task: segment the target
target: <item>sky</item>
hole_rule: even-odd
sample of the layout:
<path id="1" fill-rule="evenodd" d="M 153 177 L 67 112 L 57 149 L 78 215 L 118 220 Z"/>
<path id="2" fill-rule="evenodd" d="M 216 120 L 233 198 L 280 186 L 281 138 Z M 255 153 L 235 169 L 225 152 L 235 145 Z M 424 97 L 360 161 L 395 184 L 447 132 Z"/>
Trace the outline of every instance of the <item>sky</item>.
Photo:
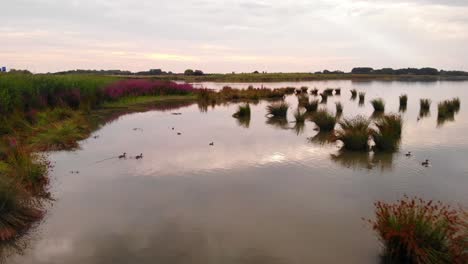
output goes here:
<path id="1" fill-rule="evenodd" d="M 468 70 L 468 0 L 272 0 L 268 1 L 244 0 L 31 0 L 0 0 L 0 66 L 19 69 L 28 69 L 34 72 L 51 72 L 75 69 L 118 69 L 136 71 L 160 68 L 167 71 L 182 72 L 186 69 L 199 69 L 205 72 L 250 72 L 255 70 L 273 72 L 312 72 L 327 69 L 348 71 L 357 66 L 405 68 L 430 66 L 440 69 Z"/>

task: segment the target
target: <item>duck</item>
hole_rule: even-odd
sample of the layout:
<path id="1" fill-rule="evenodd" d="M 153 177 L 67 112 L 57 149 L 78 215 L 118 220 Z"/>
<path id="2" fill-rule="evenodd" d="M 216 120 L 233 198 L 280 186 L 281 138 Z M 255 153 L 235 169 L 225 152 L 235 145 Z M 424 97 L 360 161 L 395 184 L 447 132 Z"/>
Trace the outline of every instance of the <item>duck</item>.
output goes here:
<path id="1" fill-rule="evenodd" d="M 181 135 L 180 131 L 179 133 L 178 131 L 177 135 Z"/>
<path id="2" fill-rule="evenodd" d="M 143 154 L 141 152 L 141 154 L 136 156 L 135 158 L 138 159 L 142 159 L 143 158 Z"/>
<path id="3" fill-rule="evenodd" d="M 214 146 L 214 142 L 212 142 L 208 144 L 211 146 Z"/>
<path id="4" fill-rule="evenodd" d="M 126 158 L 126 152 L 122 153 L 124 154 L 118 156 L 119 159 L 123 159 Z"/>
<path id="5" fill-rule="evenodd" d="M 176 128 L 172 127 L 172 131 L 173 130 Z"/>
<path id="6" fill-rule="evenodd" d="M 411 157 L 412 155 L 411 151 L 410 151 L 404 155 L 407 157 Z"/>
<path id="7" fill-rule="evenodd" d="M 420 164 L 423 166 L 427 166 L 425 167 L 429 166 L 429 160 L 427 159 Z"/>

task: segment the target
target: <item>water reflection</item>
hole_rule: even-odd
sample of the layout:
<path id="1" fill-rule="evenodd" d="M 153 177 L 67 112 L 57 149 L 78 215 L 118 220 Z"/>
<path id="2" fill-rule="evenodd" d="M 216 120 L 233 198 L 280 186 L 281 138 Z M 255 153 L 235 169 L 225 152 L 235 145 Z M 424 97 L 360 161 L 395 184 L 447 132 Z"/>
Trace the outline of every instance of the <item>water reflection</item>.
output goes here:
<path id="1" fill-rule="evenodd" d="M 267 117 L 266 124 L 267 124 L 276 128 L 281 129 L 289 129 L 289 124 L 287 118 L 277 117 Z"/>
<path id="2" fill-rule="evenodd" d="M 419 112 L 419 116 L 418 114 L 419 119 L 423 119 L 423 118 L 431 116 L 430 115 L 430 109 L 423 109 L 421 108 Z"/>
<path id="3" fill-rule="evenodd" d="M 250 126 L 250 122 L 251 118 L 249 114 L 248 116 L 244 116 L 234 117 L 236 119 L 237 123 L 240 127 L 249 128 Z"/>
<path id="4" fill-rule="evenodd" d="M 308 138 L 308 141 L 315 144 L 322 145 L 333 143 L 337 142 L 333 132 L 318 132 L 317 134 L 312 137 Z"/>
<path id="5" fill-rule="evenodd" d="M 305 129 L 305 122 L 296 122 L 293 128 L 294 131 L 298 136 L 303 134 Z"/>
<path id="6" fill-rule="evenodd" d="M 404 105 L 400 105 L 399 108 L 399 112 L 404 113 L 407 111 L 407 106 L 405 103 Z"/>
<path id="7" fill-rule="evenodd" d="M 370 156 L 368 152 L 357 152 L 340 150 L 337 154 L 331 154 L 331 160 L 339 165 L 347 168 L 356 169 L 369 169 L 369 170 L 373 168 L 373 165 Z"/>

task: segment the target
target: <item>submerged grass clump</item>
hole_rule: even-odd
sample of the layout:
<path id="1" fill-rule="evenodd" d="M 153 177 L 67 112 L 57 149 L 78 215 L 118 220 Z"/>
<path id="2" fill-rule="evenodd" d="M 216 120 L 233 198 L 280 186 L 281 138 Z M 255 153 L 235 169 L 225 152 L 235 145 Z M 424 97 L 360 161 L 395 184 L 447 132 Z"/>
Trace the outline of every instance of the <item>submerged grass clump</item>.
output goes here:
<path id="1" fill-rule="evenodd" d="M 367 93 L 364 92 L 359 92 L 359 105 L 364 105 L 365 98 L 365 94 Z"/>
<path id="2" fill-rule="evenodd" d="M 334 89 L 330 88 L 326 88 L 323 93 L 328 96 L 332 96 L 333 94 Z"/>
<path id="3" fill-rule="evenodd" d="M 424 112 L 428 112 L 430 110 L 431 100 L 429 99 L 420 99 L 420 111 Z"/>
<path id="4" fill-rule="evenodd" d="M 341 95 L 341 88 L 336 88 L 335 91 L 335 95 Z"/>
<path id="5" fill-rule="evenodd" d="M 377 99 L 373 99 L 371 102 L 371 103 L 373 107 L 375 112 L 384 112 L 385 108 L 385 104 L 383 100 L 384 99 L 379 98 Z"/>
<path id="6" fill-rule="evenodd" d="M 358 151 L 366 151 L 369 147 L 368 143 L 369 137 L 369 129 L 370 121 L 366 118 L 362 116 L 358 116 L 352 119 L 345 119 L 339 123 L 342 129 L 337 132 L 337 140 L 343 141 L 343 148 L 347 150 Z"/>
<path id="7" fill-rule="evenodd" d="M 238 108 L 237 113 L 236 111 L 233 115 L 233 117 L 240 118 L 250 117 L 251 112 L 249 103 L 244 105 L 239 105 Z"/>
<path id="8" fill-rule="evenodd" d="M 308 104 L 309 102 L 309 98 L 307 94 L 302 94 L 297 96 L 298 98 L 298 105 L 300 106 L 304 106 Z"/>
<path id="9" fill-rule="evenodd" d="M 336 118 L 327 111 L 325 110 L 319 110 L 314 114 L 313 119 L 315 123 L 319 128 L 321 132 L 331 131 L 334 129 L 336 122 Z"/>
<path id="10" fill-rule="evenodd" d="M 455 113 L 459 111 L 460 107 L 460 102 L 459 98 L 452 98 L 454 99 L 444 101 L 438 104 L 438 116 L 441 118 L 450 117 L 454 116 Z"/>
<path id="11" fill-rule="evenodd" d="M 311 90 L 311 94 L 315 96 L 317 96 L 319 91 L 317 88 L 313 88 L 315 89 Z"/>
<path id="12" fill-rule="evenodd" d="M 324 93 L 321 93 L 320 95 L 322 99 L 320 103 L 322 104 L 326 104 L 328 100 L 328 94 Z"/>
<path id="13" fill-rule="evenodd" d="M 308 87 L 307 86 L 303 86 L 300 88 L 302 93 L 307 93 L 308 89 Z"/>
<path id="14" fill-rule="evenodd" d="M 453 209 L 451 207 L 440 202 L 426 201 L 418 197 L 410 198 L 406 196 L 401 200 L 394 203 L 383 202 L 379 201 L 375 203 L 375 219 L 367 221 L 371 224 L 372 228 L 377 234 L 384 247 L 383 258 L 391 263 L 448 263 L 453 263 L 457 264 L 468 263 L 468 240 L 466 213 L 462 211 Z"/>
<path id="15" fill-rule="evenodd" d="M 267 106 L 267 115 L 272 116 L 270 117 L 285 118 L 287 115 L 287 113 L 289 106 L 287 103 L 283 102 L 279 103 L 277 103 L 271 104 Z"/>
<path id="16" fill-rule="evenodd" d="M 375 122 L 377 129 L 371 130 L 371 135 L 374 141 L 375 145 L 375 149 L 381 151 L 393 151 L 397 150 L 401 138 L 402 128 L 403 122 L 401 116 L 392 114 L 393 115 L 385 115 Z"/>

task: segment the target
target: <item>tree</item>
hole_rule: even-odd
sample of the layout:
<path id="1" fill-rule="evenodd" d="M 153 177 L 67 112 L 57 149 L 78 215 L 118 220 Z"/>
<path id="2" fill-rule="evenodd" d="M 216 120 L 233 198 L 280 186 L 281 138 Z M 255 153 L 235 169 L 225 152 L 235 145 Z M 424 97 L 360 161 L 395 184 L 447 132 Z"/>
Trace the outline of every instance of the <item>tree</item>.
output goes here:
<path id="1" fill-rule="evenodd" d="M 203 71 L 199 70 L 195 70 L 193 74 L 194 75 L 199 76 L 204 75 Z"/>
<path id="2" fill-rule="evenodd" d="M 357 67 L 352 69 L 351 73 L 356 74 L 369 74 L 373 72 L 373 68 L 369 67 Z"/>
<path id="3" fill-rule="evenodd" d="M 187 69 L 186 71 L 185 69 L 184 75 L 194 75 L 194 71 L 191 69 Z"/>

